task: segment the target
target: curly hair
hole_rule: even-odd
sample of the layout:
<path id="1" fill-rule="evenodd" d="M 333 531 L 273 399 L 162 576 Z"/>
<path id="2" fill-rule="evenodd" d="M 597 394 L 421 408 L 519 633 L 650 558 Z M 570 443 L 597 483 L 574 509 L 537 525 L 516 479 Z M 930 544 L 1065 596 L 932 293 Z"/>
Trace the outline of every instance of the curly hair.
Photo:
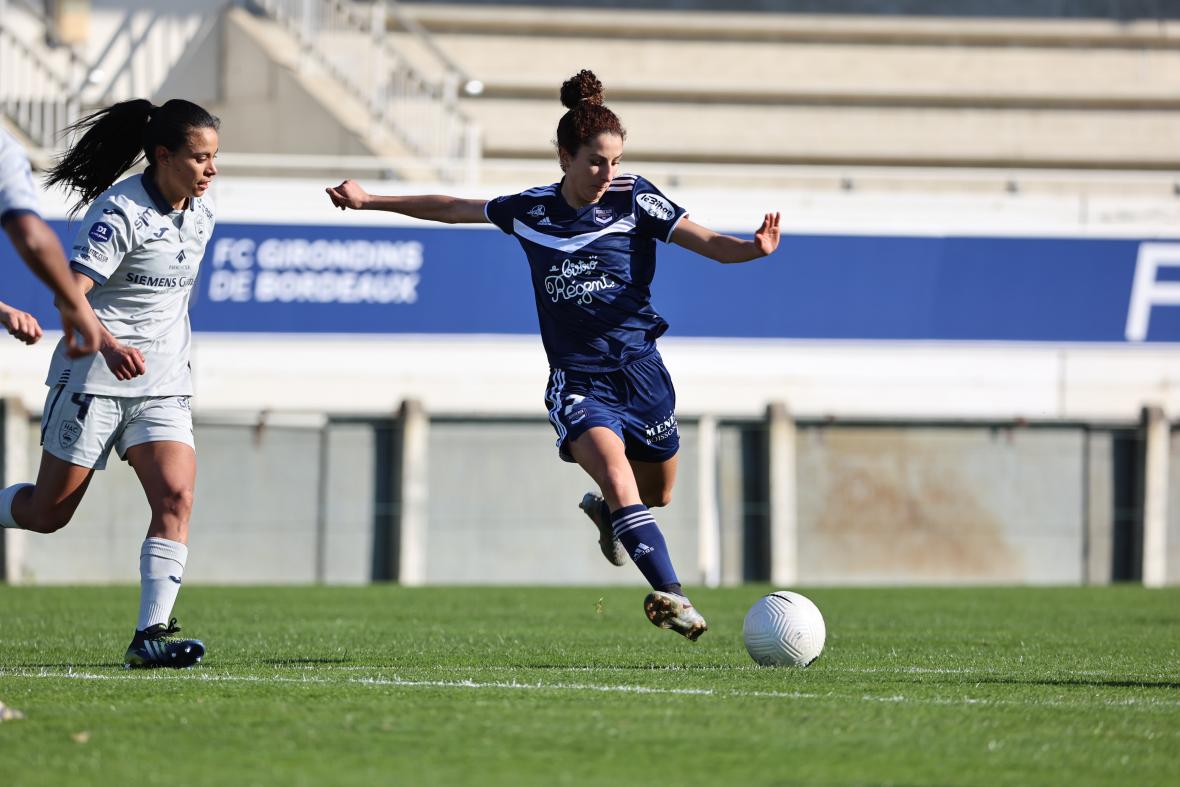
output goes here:
<path id="1" fill-rule="evenodd" d="M 560 90 L 561 103 L 569 109 L 561 118 L 557 126 L 556 145 L 571 156 L 575 156 L 581 146 L 602 133 L 612 133 L 625 140 L 626 133 L 618 117 L 603 102 L 604 86 L 592 71 L 583 69 L 563 83 Z"/>

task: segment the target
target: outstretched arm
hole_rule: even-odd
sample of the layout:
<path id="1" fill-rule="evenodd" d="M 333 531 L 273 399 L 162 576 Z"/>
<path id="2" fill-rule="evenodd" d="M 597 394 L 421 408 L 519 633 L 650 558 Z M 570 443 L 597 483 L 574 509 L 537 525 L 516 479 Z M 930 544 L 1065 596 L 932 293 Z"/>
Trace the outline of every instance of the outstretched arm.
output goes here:
<path id="1" fill-rule="evenodd" d="M 84 295 L 75 285 L 58 239 L 46 222 L 38 216 L 26 213 L 13 217 L 4 223 L 4 227 L 18 253 L 34 273 L 52 289 L 56 296 L 55 302 L 61 314 L 67 341 L 67 352 L 72 357 L 92 353 L 99 349 L 101 339 L 100 324 Z"/>
<path id="2" fill-rule="evenodd" d="M 486 200 L 466 199 L 441 195 L 383 196 L 369 194 L 353 180 L 345 180 L 338 187 L 325 189 L 333 204 L 342 210 L 350 208 L 356 210 L 380 210 L 398 213 L 416 218 L 447 223 L 486 223 L 487 219 L 484 210 Z"/>
<path id="3" fill-rule="evenodd" d="M 769 255 L 778 247 L 780 238 L 779 223 L 780 213 L 767 213 L 753 240 L 744 240 L 715 232 L 685 218 L 678 223 L 671 237 L 672 242 L 701 255 L 722 263 L 738 263 L 748 261 Z"/>

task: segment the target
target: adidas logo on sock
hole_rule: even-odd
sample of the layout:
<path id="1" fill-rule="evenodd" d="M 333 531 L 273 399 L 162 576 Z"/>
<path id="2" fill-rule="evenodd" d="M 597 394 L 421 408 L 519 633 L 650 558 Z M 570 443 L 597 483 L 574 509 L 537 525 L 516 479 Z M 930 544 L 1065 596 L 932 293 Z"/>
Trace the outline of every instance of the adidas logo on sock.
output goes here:
<path id="1" fill-rule="evenodd" d="M 632 553 L 632 560 L 637 560 L 646 555 L 656 551 L 651 547 L 641 542 L 640 542 Z"/>

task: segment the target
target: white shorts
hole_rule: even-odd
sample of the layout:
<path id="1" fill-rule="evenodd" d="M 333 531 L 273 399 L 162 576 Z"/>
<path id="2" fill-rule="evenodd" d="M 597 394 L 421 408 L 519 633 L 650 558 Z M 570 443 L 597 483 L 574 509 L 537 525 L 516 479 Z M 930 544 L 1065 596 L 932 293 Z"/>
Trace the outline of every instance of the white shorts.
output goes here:
<path id="1" fill-rule="evenodd" d="M 189 396 L 139 397 L 114 397 L 68 392 L 60 385 L 50 389 L 41 420 L 41 445 L 46 452 L 69 463 L 98 470 L 104 469 L 112 447 L 116 449 L 120 458 L 125 459 L 127 451 L 133 446 L 152 442 L 173 441 L 186 444 L 195 449 Z"/>

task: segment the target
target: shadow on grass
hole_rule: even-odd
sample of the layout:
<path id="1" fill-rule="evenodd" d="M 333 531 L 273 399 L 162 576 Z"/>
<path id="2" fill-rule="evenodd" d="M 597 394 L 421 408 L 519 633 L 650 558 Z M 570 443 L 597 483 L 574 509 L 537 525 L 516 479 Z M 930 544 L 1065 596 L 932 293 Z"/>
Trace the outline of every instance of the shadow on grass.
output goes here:
<path id="1" fill-rule="evenodd" d="M 1124 680 L 1112 680 L 1077 678 L 1041 679 L 986 678 L 979 678 L 969 681 L 973 683 L 1004 684 L 1008 685 L 1019 684 L 1030 685 L 1129 688 L 1163 689 L 1176 691 L 1180 690 L 1180 681 L 1156 681 L 1128 679 Z"/>
<path id="2" fill-rule="evenodd" d="M 69 662 L 18 664 L 11 665 L 13 668 L 26 669 L 42 669 L 65 670 L 92 669 L 116 669 L 121 672 L 126 671 L 122 661 L 116 662 L 101 662 L 89 663 Z"/>
<path id="3" fill-rule="evenodd" d="M 10 665 L 14 668 L 25 669 L 71 670 L 92 669 L 109 669 L 121 672 L 141 672 L 170 671 L 163 668 L 159 670 L 126 670 L 122 661 L 117 662 L 53 662 L 18 664 Z M 353 660 L 347 658 L 337 657 L 335 658 L 302 658 L 268 659 L 255 662 L 275 667 L 291 667 L 320 664 L 324 665 L 349 663 Z M 196 667 L 206 666 L 207 662 Z"/>

